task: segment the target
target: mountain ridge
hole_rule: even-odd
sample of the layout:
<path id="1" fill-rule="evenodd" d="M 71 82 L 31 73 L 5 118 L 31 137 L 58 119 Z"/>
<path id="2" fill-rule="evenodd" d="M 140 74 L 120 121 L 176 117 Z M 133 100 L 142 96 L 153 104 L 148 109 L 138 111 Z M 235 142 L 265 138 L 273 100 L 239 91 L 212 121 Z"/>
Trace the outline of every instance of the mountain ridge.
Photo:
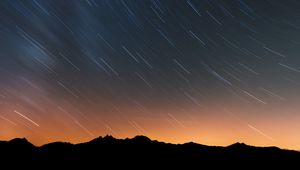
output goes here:
<path id="1" fill-rule="evenodd" d="M 83 144 L 100 141 L 103 140 L 113 140 L 120 141 L 133 140 L 137 140 L 144 139 L 144 141 L 152 142 L 156 142 L 165 144 L 176 145 L 183 145 L 192 144 L 200 146 L 211 147 L 221 147 L 225 148 L 230 147 L 235 147 L 239 146 L 244 147 L 265 148 L 274 148 L 282 150 L 298 152 L 300 153 L 300 151 L 291 149 L 282 148 L 275 146 L 256 146 L 247 144 L 243 142 L 236 142 L 232 144 L 226 146 L 214 145 L 207 145 L 191 141 L 183 143 L 173 143 L 155 140 L 153 140 L 146 136 L 142 135 L 137 135 L 131 138 L 116 138 L 111 135 L 106 135 L 103 137 L 104 136 L 100 136 L 98 137 L 85 142 L 77 143 L 68 142 L 58 141 L 51 142 L 38 146 L 33 144 L 28 140 L 25 137 L 15 138 L 12 139 L 7 141 L 3 140 L 0 140 L 0 143 L 3 142 L 13 143 L 19 141 L 17 142 L 21 142 L 26 143 L 38 148 L 46 146 L 50 144 L 65 144 L 78 145 Z"/>
<path id="2" fill-rule="evenodd" d="M 126 168 L 130 167 L 141 168 L 139 165 L 148 166 L 153 168 L 162 166 L 167 167 L 196 167 L 200 166 L 207 167 L 239 167 L 238 165 L 253 167 L 275 167 L 291 165 L 296 166 L 300 161 L 300 152 L 292 150 L 281 149 L 273 146 L 269 147 L 262 147 L 252 146 L 238 142 L 228 146 L 209 146 L 191 142 L 180 144 L 174 144 L 162 142 L 156 140 L 152 140 L 145 136 L 136 136 L 132 138 L 117 139 L 112 136 L 108 135 L 103 137 L 101 136 L 87 142 L 75 144 L 67 142 L 54 142 L 39 146 L 35 146 L 24 138 L 18 138 L 7 141 L 0 141 L 0 160 L 5 163 L 12 162 L 26 162 L 26 165 L 54 165 L 78 167 L 79 166 L 99 166 L 100 162 L 102 167 L 117 168 Z M 110 162 L 116 162 L 111 164 Z"/>

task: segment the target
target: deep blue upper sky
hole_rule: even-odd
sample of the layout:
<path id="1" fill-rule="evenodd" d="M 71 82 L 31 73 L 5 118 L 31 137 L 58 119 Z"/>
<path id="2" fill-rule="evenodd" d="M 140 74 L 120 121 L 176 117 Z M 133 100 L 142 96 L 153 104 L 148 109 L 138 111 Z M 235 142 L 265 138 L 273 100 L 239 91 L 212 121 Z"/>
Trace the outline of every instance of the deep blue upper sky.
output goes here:
<path id="1" fill-rule="evenodd" d="M 0 2 L 0 93 L 2 97 L 3 111 L 26 110 L 28 118 L 36 117 L 40 121 L 48 118 L 47 108 L 57 107 L 72 110 L 74 106 L 80 114 L 69 111 L 70 115 L 79 120 L 93 121 L 91 116 L 97 115 L 111 118 L 107 115 L 116 113 L 112 106 L 119 110 L 135 107 L 139 111 L 149 110 L 151 117 L 161 116 L 160 108 L 171 107 L 184 110 L 202 108 L 215 103 L 234 103 L 238 105 L 247 103 L 254 107 L 265 105 L 271 107 L 296 103 L 299 96 L 300 70 L 300 2 L 296 0 L 257 0 L 253 1 L 239 0 L 227 1 L 223 0 L 166 0 L 162 1 L 156 0 L 147 1 L 115 0 L 102 1 L 90 0 L 67 1 L 55 0 L 34 0 L 30 1 L 4 0 Z M 97 112 L 99 101 L 106 103 L 106 110 L 113 110 L 112 113 L 104 112 Z M 9 118 L 12 113 L 5 113 L 3 118 Z M 92 107 L 95 112 L 84 112 Z M 276 113 L 267 113 L 271 116 Z M 52 119 L 58 120 L 59 116 Z"/>

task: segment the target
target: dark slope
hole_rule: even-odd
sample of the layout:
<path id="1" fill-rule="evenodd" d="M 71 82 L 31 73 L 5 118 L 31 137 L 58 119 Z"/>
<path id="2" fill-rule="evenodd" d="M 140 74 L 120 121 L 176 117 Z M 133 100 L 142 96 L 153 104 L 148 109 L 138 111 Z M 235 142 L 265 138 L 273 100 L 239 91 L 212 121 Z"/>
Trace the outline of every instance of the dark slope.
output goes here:
<path id="1" fill-rule="evenodd" d="M 150 167 L 160 169 L 163 167 L 167 168 L 176 167 L 176 168 L 183 167 L 187 168 L 191 167 L 199 169 L 204 167 L 239 168 L 243 169 L 253 167 L 261 168 L 264 167 L 282 167 L 299 166 L 300 160 L 300 153 L 295 151 L 283 150 L 276 147 L 254 147 L 242 143 L 238 143 L 225 147 L 208 146 L 197 144 L 192 142 L 178 145 L 165 143 L 151 140 L 143 136 L 137 136 L 131 139 L 116 139 L 110 136 L 100 137 L 88 142 L 79 144 L 74 144 L 59 142 L 52 143 L 37 147 L 28 142 L 26 139 L 14 139 L 10 141 L 4 141 L 0 142 L 1 160 L 1 164 L 6 163 L 14 166 L 19 165 L 33 167 L 61 167 L 65 166 L 72 167 L 98 167 L 95 169 L 112 169 L 117 167 L 122 168 L 138 168 L 144 169 Z M 10 162 L 17 162 L 15 164 Z"/>

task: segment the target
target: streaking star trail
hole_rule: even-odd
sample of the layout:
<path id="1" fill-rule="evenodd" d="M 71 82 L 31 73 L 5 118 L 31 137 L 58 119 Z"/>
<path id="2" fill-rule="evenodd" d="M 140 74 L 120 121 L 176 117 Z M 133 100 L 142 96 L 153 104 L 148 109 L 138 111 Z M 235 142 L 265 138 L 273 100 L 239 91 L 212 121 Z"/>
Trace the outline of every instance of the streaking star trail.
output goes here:
<path id="1" fill-rule="evenodd" d="M 292 0 L 274 0 L 270 1 L 252 0 L 213 1 L 201 0 L 145 0 L 141 1 L 127 0 L 75 0 L 71 2 L 56 0 L 2 0 L 0 6 L 0 140 L 7 140 L 18 137 L 25 137 L 34 144 L 39 145 L 53 141 L 84 142 L 99 136 L 110 134 L 119 138 L 132 137 L 136 135 L 146 135 L 150 138 L 173 143 L 194 142 L 210 145 L 227 145 L 237 142 L 244 142 L 250 145 L 275 146 L 291 149 L 300 149 L 299 121 L 300 99 L 300 2 Z"/>

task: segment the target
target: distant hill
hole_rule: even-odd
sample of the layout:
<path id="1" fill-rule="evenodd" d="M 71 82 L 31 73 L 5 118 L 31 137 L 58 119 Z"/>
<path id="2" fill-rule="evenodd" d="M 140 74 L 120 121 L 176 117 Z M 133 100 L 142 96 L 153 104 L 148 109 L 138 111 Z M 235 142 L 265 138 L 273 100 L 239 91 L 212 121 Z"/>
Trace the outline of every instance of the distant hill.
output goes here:
<path id="1" fill-rule="evenodd" d="M 113 169 L 117 168 L 136 169 L 145 169 L 149 168 L 156 169 L 168 169 L 172 168 L 189 169 L 199 169 L 230 168 L 243 169 L 254 168 L 261 169 L 262 167 L 271 168 L 285 167 L 286 168 L 292 166 L 298 169 L 300 164 L 300 152 L 288 150 L 284 150 L 276 147 L 257 147 L 251 146 L 241 143 L 236 143 L 227 147 L 209 146 L 194 143 L 176 144 L 172 144 L 150 140 L 150 139 L 144 136 L 137 136 L 131 139 L 116 139 L 111 136 L 100 137 L 85 143 L 75 144 L 59 142 L 50 143 L 39 147 L 34 146 L 24 138 L 22 139 L 17 138 L 10 141 L 0 141 L 0 159 L 1 165 L 8 165 L 11 167 L 18 166 L 36 168 L 40 169 L 66 167 L 81 167 L 97 169 Z"/>

